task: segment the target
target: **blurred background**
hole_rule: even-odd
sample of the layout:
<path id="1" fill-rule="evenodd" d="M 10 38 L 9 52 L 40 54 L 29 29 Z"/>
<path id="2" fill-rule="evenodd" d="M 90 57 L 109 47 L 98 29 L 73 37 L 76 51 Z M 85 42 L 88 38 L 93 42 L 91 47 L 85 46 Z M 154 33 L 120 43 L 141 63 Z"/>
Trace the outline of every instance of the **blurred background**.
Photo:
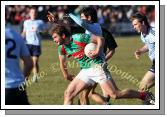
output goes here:
<path id="1" fill-rule="evenodd" d="M 134 5 L 114 5 L 106 6 L 92 5 L 97 11 L 98 18 L 98 22 L 102 25 L 101 26 L 107 29 L 115 35 L 117 36 L 123 35 L 136 34 L 133 28 L 129 19 L 132 14 L 138 11 L 141 12 L 146 15 L 149 20 L 149 23 L 153 26 L 154 26 L 155 18 L 155 6 L 153 5 L 146 6 Z M 10 6 L 6 6 L 5 9 L 6 23 L 9 25 L 14 26 L 15 30 L 16 28 L 19 33 L 22 29 L 24 20 L 29 19 L 29 13 L 28 15 L 29 7 L 31 6 L 19 5 L 14 5 Z M 38 18 L 41 19 L 46 22 L 48 21 L 46 16 L 48 11 L 50 11 L 60 18 L 64 15 L 70 13 L 74 13 L 75 15 L 79 15 L 80 10 L 84 7 L 88 7 L 87 6 L 77 5 L 64 5 L 60 6 L 52 5 L 47 5 L 43 6 L 35 5 L 38 11 Z M 74 25 L 76 25 L 75 22 Z"/>

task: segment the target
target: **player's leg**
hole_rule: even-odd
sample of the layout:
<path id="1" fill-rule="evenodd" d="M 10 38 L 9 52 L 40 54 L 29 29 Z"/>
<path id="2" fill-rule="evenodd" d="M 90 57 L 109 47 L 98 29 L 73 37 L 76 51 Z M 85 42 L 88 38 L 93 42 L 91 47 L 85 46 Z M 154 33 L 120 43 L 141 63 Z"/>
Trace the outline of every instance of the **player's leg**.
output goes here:
<path id="1" fill-rule="evenodd" d="M 129 98 L 136 98 L 144 100 L 146 99 L 146 96 L 147 98 L 149 94 L 146 92 L 139 92 L 135 90 L 129 89 L 121 90 L 120 91 L 117 87 L 114 81 L 115 80 L 109 80 L 109 78 L 106 78 L 110 76 L 108 74 L 107 76 L 104 70 L 101 69 L 103 68 L 100 68 L 96 70 L 99 71 L 99 76 L 101 77 L 97 77 L 93 78 L 94 80 L 95 81 L 99 83 L 102 89 L 104 89 L 106 94 L 110 96 L 110 97 L 114 99 Z"/>
<path id="2" fill-rule="evenodd" d="M 150 88 L 154 85 L 155 75 L 155 60 L 153 60 L 153 64 L 150 69 L 144 76 L 141 82 L 140 83 L 139 90 L 142 91 Z"/>
<path id="3" fill-rule="evenodd" d="M 155 60 L 153 60 L 153 63 L 150 69 L 144 76 L 141 82 L 140 83 L 139 90 L 142 91 L 150 88 L 154 85 L 155 75 Z"/>
<path id="4" fill-rule="evenodd" d="M 88 78 L 86 73 L 88 72 L 87 69 L 82 69 L 76 77 L 77 78 L 74 78 L 68 86 L 64 94 L 64 104 L 67 105 L 72 104 L 73 100 L 73 98 L 83 90 L 87 88 L 87 87 L 91 85 L 91 80 Z"/>
<path id="5" fill-rule="evenodd" d="M 101 66 L 97 66 L 94 68 L 90 68 L 90 71 L 93 73 L 89 75 L 91 75 L 91 80 L 92 80 L 100 84 L 102 90 L 103 89 L 105 92 L 105 94 L 110 96 L 110 97 L 115 99 L 117 95 L 116 92 L 117 94 L 117 89 L 115 83 L 112 83 L 110 79 L 109 81 L 109 75 L 107 75 L 106 71 L 108 71 L 103 69 L 105 68 Z"/>
<path id="6" fill-rule="evenodd" d="M 112 78 L 111 74 L 110 73 L 106 68 L 105 71 L 105 72 L 108 79 L 109 80 L 113 83 L 112 84 L 116 90 L 116 91 L 120 91 L 116 85 L 113 79 Z M 103 96 L 106 102 L 109 104 L 110 96 L 106 93 L 104 89 L 102 87 Z"/>
<path id="7" fill-rule="evenodd" d="M 148 71 L 144 76 L 141 82 L 140 83 L 139 90 L 142 91 L 148 88 L 148 89 L 152 87 L 153 85 L 154 87 L 155 74 L 152 72 Z"/>
<path id="8" fill-rule="evenodd" d="M 41 54 L 41 47 L 39 46 L 32 45 L 32 53 L 33 67 L 33 82 L 37 82 L 39 70 L 39 57 Z"/>
<path id="9" fill-rule="evenodd" d="M 39 67 L 38 60 L 39 62 L 39 57 L 35 56 L 32 56 L 33 64 L 33 74 L 37 75 L 39 71 Z"/>
<path id="10" fill-rule="evenodd" d="M 83 81 L 77 78 L 74 78 L 70 83 L 64 93 L 64 105 L 69 105 L 73 103 L 73 98 L 84 89 L 87 88 L 88 85 Z"/>
<path id="11" fill-rule="evenodd" d="M 144 104 L 154 104 L 155 100 L 154 96 L 151 94 L 150 93 L 150 92 L 145 91 L 141 91 L 141 92 L 131 89 L 118 90 L 115 88 L 110 80 L 104 82 L 100 85 L 110 97 L 114 99 L 118 99 L 127 98 L 131 99 L 132 98 L 136 98 L 140 99 L 144 101 Z"/>
<path id="12" fill-rule="evenodd" d="M 116 88 L 110 80 L 106 80 L 108 81 L 103 82 L 100 86 L 105 90 L 106 94 L 110 96 L 110 97 L 114 99 L 129 98 L 139 98 L 140 100 L 141 96 L 140 92 L 130 89 L 119 90 L 117 89 Z"/>
<path id="13" fill-rule="evenodd" d="M 88 97 L 89 95 L 89 99 L 90 98 L 96 102 L 98 104 L 106 105 L 107 103 L 104 98 L 104 97 L 99 94 L 95 92 L 95 88 L 97 87 L 97 83 L 95 83 L 90 91 Z"/>
<path id="14" fill-rule="evenodd" d="M 33 74 L 33 82 L 37 82 L 39 69 L 39 64 L 38 63 L 39 57 L 35 56 L 32 56 L 33 66 L 33 70 L 32 68 Z"/>
<path id="15" fill-rule="evenodd" d="M 155 100 L 155 98 L 153 94 L 147 89 L 150 89 L 153 85 L 154 87 L 155 79 L 155 60 L 153 60 L 153 64 L 150 69 L 144 76 L 141 82 L 140 83 L 139 87 L 139 91 L 143 92 L 146 91 L 150 94 L 149 95 L 148 100 L 144 101 L 144 104 L 150 104 L 150 100 L 151 102 L 151 104 L 154 104 Z M 152 98 L 150 99 L 149 98 L 150 96 Z"/>
<path id="16" fill-rule="evenodd" d="M 92 88 L 92 86 L 90 86 L 88 87 L 81 92 L 79 94 L 79 101 L 80 105 L 89 105 L 90 104 L 89 97 L 88 98 L 89 93 Z"/>

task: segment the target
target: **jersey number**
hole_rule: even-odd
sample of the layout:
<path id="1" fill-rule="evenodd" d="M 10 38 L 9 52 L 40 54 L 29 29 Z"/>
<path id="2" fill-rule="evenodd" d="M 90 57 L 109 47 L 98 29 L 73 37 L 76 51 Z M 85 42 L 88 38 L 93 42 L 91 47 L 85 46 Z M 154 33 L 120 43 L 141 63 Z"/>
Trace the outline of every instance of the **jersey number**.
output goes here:
<path id="1" fill-rule="evenodd" d="M 10 41 L 12 45 L 7 51 L 7 57 L 12 59 L 16 59 L 18 57 L 16 55 L 12 54 L 12 52 L 16 47 L 16 42 L 14 40 L 10 39 L 6 39 L 5 41 L 5 45 L 7 45 Z"/>

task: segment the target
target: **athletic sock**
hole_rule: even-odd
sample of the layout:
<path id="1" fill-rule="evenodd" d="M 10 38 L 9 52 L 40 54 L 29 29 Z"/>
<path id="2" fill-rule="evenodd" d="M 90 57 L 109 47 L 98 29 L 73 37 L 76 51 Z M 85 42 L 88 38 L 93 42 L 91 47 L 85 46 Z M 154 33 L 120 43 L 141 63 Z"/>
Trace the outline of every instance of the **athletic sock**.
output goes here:
<path id="1" fill-rule="evenodd" d="M 105 97 L 107 96 L 104 96 L 105 101 L 108 102 L 109 102 L 110 98 L 109 96 Z"/>
<path id="2" fill-rule="evenodd" d="M 145 100 L 146 96 L 146 92 L 140 92 L 140 99 Z"/>

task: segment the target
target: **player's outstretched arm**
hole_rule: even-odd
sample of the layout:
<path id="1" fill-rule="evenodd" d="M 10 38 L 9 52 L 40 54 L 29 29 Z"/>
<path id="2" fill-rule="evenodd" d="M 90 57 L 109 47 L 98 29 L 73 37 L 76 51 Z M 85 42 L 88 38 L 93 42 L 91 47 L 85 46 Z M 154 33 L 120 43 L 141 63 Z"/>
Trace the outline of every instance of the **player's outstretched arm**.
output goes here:
<path id="1" fill-rule="evenodd" d="M 98 26 L 93 23 L 91 23 L 78 17 L 71 13 L 70 12 L 69 16 L 75 23 L 82 27 L 86 30 L 87 30 L 93 34 L 98 35 L 98 36 L 102 34 L 102 31 L 100 25 Z"/>
<path id="2" fill-rule="evenodd" d="M 49 11 L 48 12 L 47 17 L 49 22 L 55 22 L 56 20 L 56 16 L 55 18 L 54 14 Z"/>
<path id="3" fill-rule="evenodd" d="M 135 54 L 136 59 L 139 59 L 141 55 L 149 51 L 148 46 L 146 43 L 143 47 L 135 51 L 134 56 Z"/>

